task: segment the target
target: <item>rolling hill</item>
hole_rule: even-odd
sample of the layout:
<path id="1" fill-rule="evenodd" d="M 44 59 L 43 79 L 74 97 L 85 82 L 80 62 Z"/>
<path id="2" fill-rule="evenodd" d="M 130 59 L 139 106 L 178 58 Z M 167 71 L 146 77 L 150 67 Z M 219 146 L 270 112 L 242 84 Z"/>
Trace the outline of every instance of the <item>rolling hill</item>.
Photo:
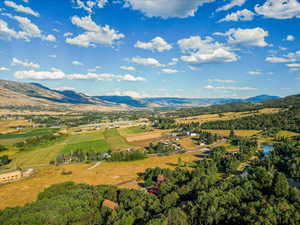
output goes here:
<path id="1" fill-rule="evenodd" d="M 83 93 L 77 92 L 70 90 L 63 90 L 63 91 L 51 89 L 38 83 L 25 83 L 12 81 L 0 80 L 0 108 L 26 108 L 40 110 L 51 109 L 60 111 L 69 109 L 73 110 L 122 110 L 132 108 L 185 108 L 207 106 L 211 105 L 241 102 L 252 102 L 254 103 L 268 100 L 270 101 L 280 98 L 276 96 L 261 95 L 246 99 L 220 98 L 175 98 L 171 97 L 141 98 L 137 99 L 129 96 L 89 96 Z"/>
<path id="2" fill-rule="evenodd" d="M 64 90 L 66 91 L 61 91 L 49 89 L 49 88 L 37 83 L 24 83 L 12 81 L 0 80 L 0 108 L 27 108 L 40 110 L 51 109 L 60 111 L 65 109 L 69 109 L 78 108 L 78 106 L 81 106 L 83 110 L 87 109 L 92 105 L 93 109 L 106 110 L 116 108 L 120 108 L 119 104 L 104 101 L 99 99 L 88 96 L 82 93 L 78 93 L 74 91 Z"/>

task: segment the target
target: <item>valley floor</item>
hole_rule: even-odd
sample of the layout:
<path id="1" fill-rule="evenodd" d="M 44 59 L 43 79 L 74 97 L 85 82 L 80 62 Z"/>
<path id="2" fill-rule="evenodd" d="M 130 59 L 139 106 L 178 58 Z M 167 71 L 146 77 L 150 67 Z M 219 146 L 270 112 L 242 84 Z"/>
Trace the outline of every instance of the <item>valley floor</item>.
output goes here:
<path id="1" fill-rule="evenodd" d="M 185 162 L 189 162 L 201 160 L 201 155 L 196 152 L 184 154 L 151 158 L 148 158 L 144 160 L 129 162 L 106 162 L 101 164 L 94 168 L 90 169 L 91 164 L 76 164 L 57 166 L 52 166 L 38 169 L 37 173 L 33 177 L 14 183 L 2 185 L 0 187 L 0 210 L 9 207 L 19 206 L 36 200 L 38 194 L 48 187 L 54 184 L 69 181 L 73 181 L 79 183 L 85 183 L 93 185 L 107 184 L 114 185 L 124 188 L 141 188 L 138 184 L 138 174 L 143 172 L 148 168 L 153 168 L 157 167 L 166 168 L 176 168 L 179 157 Z M 72 174 L 68 175 L 62 175 L 62 170 L 72 171 Z"/>

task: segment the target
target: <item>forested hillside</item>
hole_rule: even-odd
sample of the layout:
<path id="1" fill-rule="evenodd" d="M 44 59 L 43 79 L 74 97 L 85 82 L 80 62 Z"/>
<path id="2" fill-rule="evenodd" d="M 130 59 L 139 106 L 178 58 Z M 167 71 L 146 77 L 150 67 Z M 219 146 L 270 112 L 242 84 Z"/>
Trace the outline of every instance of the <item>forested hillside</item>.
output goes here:
<path id="1" fill-rule="evenodd" d="M 270 128 L 276 129 L 287 130 L 296 132 L 300 132 L 300 108 L 294 107 L 295 108 L 288 109 L 277 113 L 257 115 L 246 117 L 230 120 L 218 121 L 214 121 L 208 122 L 201 124 L 201 128 L 206 129 L 234 129 L 259 130 L 272 129 Z"/>
<path id="2" fill-rule="evenodd" d="M 267 100 L 259 103 L 258 102 L 254 103 L 248 102 L 239 102 L 216 105 L 215 105 L 204 107 L 200 107 L 184 109 L 179 109 L 173 112 L 167 114 L 168 118 L 169 116 L 176 117 L 183 117 L 200 115 L 209 114 L 219 113 L 232 112 L 238 112 L 249 111 L 253 110 L 253 111 L 265 108 L 280 108 L 299 107 L 300 105 L 300 95 L 295 95 L 293 96 L 289 96 L 284 98 Z"/>

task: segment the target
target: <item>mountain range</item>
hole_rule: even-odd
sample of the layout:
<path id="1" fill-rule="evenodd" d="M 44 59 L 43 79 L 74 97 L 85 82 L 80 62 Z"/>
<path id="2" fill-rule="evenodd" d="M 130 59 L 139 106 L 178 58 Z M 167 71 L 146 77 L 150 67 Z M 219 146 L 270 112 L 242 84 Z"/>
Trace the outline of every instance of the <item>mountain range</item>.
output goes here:
<path id="1" fill-rule="evenodd" d="M 262 95 L 245 99 L 223 98 L 174 98 L 170 97 L 142 98 L 133 98 L 129 96 L 89 96 L 83 93 L 70 90 L 54 90 L 38 83 L 25 83 L 13 81 L 0 80 L 0 108 L 7 108 L 30 107 L 36 107 L 42 109 L 46 108 L 59 109 L 90 110 L 123 110 L 131 108 L 159 108 L 163 107 L 170 108 L 174 108 L 195 107 L 236 102 L 260 102 L 272 99 L 277 99 L 280 98 L 276 96 Z"/>

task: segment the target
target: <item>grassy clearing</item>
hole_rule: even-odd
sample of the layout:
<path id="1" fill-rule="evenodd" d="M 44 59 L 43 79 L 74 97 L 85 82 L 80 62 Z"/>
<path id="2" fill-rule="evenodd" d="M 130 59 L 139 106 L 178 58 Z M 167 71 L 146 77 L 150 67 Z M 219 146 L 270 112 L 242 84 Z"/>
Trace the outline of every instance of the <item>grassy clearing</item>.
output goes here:
<path id="1" fill-rule="evenodd" d="M 122 128 L 118 129 L 119 133 L 123 136 L 129 135 L 132 134 L 137 134 L 146 132 L 147 130 L 143 128 L 140 126 L 132 126 L 134 127 Z"/>
<path id="2" fill-rule="evenodd" d="M 291 137 L 300 135 L 299 133 L 288 131 L 281 131 L 277 133 L 276 136 L 283 137 Z"/>
<path id="3" fill-rule="evenodd" d="M 145 171 L 145 169 L 157 167 L 166 168 L 175 168 L 179 157 L 185 162 L 191 162 L 199 160 L 201 159 L 195 155 L 198 154 L 185 154 L 151 158 L 139 161 L 127 162 L 116 162 L 104 163 L 89 171 L 90 164 L 76 164 L 60 166 L 52 166 L 39 169 L 38 173 L 34 177 L 14 183 L 0 186 L 0 209 L 21 205 L 34 201 L 37 197 L 38 193 L 42 192 L 47 187 L 53 184 L 69 181 L 73 181 L 79 183 L 87 183 L 93 185 L 107 184 L 118 185 L 127 181 L 133 181 L 119 186 L 123 188 L 139 188 L 138 182 L 134 180 L 138 178 L 137 174 Z M 74 173 L 68 176 L 64 175 L 60 175 L 63 169 L 68 170 Z"/>
<path id="4" fill-rule="evenodd" d="M 235 135 L 243 137 L 249 137 L 257 134 L 261 132 L 260 130 L 234 130 Z M 230 130 L 204 130 L 204 131 L 220 135 L 225 136 L 229 136 L 230 132 Z"/>
<path id="5" fill-rule="evenodd" d="M 106 142 L 107 142 L 109 146 L 112 151 L 125 150 L 129 148 L 132 148 L 133 146 L 127 142 L 127 141 L 124 137 L 119 134 L 118 130 L 114 128 L 115 129 L 106 129 L 103 134 Z"/>
<path id="6" fill-rule="evenodd" d="M 10 139 L 23 138 L 27 138 L 37 136 L 39 136 L 51 133 L 51 132 L 55 131 L 55 129 L 47 128 L 39 128 L 35 129 L 30 129 L 28 130 L 24 133 L 18 133 L 6 134 L 0 135 L 0 139 Z"/>
<path id="7" fill-rule="evenodd" d="M 109 150 L 109 146 L 105 140 L 99 140 L 95 141 L 87 141 L 74 144 L 66 144 L 63 150 L 64 153 L 69 153 L 73 151 L 80 150 L 83 152 L 106 152 Z"/>
<path id="8" fill-rule="evenodd" d="M 194 141 L 193 141 L 191 137 L 187 137 L 183 138 L 176 142 L 179 144 L 184 148 L 188 150 L 192 150 L 200 146 L 198 145 L 196 145 Z"/>

